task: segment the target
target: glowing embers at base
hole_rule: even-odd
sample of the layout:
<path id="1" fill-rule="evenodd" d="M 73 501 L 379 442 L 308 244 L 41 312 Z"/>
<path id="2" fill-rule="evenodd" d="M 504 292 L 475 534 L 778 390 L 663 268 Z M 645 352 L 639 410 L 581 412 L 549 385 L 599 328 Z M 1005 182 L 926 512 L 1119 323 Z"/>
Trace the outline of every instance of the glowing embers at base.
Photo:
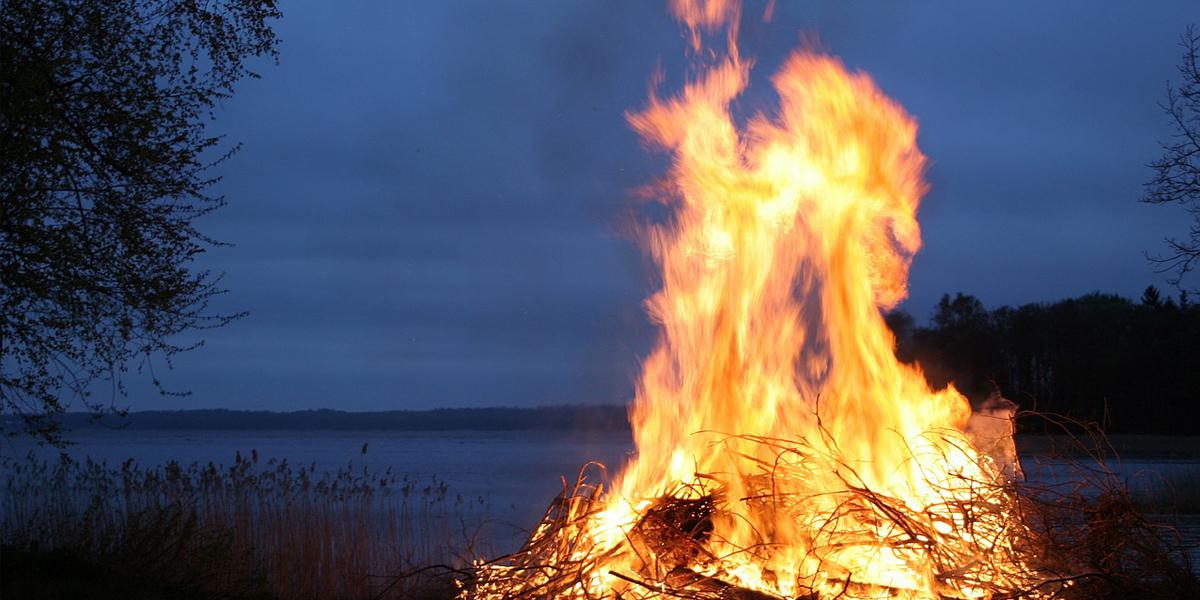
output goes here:
<path id="1" fill-rule="evenodd" d="M 905 298 L 909 263 L 921 244 L 916 209 L 926 187 L 915 121 L 861 73 L 850 73 L 833 57 L 802 51 L 792 55 L 772 79 L 780 104 L 776 111 L 737 122 L 729 107 L 749 83 L 750 65 L 741 59 L 735 43 L 738 5 L 677 0 L 671 7 L 690 29 L 696 54 L 715 57 L 676 97 L 653 99 L 629 120 L 645 141 L 670 153 L 674 163 L 662 187 L 673 214 L 667 225 L 647 230 L 645 243 L 661 271 L 662 288 L 646 302 L 651 316 L 663 327 L 658 345 L 645 362 L 630 417 L 638 453 L 605 491 L 585 478 L 555 503 L 522 551 L 499 562 L 479 565 L 475 584 L 463 594 L 483 598 L 641 598 L 662 597 L 719 598 L 981 598 L 1031 592 L 1040 583 L 1020 549 L 1030 547 L 1011 480 L 1017 471 L 1006 412 L 974 416 L 966 399 L 952 387 L 931 391 L 917 367 L 898 362 L 881 312 Z M 705 54 L 702 39 L 728 25 L 725 50 Z"/>

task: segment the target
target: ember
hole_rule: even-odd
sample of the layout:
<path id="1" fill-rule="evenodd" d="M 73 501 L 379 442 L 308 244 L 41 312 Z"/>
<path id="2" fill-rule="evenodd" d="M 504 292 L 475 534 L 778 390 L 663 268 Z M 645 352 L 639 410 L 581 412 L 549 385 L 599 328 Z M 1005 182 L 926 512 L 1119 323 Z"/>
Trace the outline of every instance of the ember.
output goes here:
<path id="1" fill-rule="evenodd" d="M 981 598 L 1052 594 L 1070 581 L 1051 584 L 1034 566 L 1014 482 L 1019 476 L 1011 439 L 1011 405 L 977 415 L 956 389 L 930 390 L 918 368 L 898 362 L 881 312 L 905 298 L 909 263 L 921 244 L 915 213 L 924 191 L 925 158 L 916 147 L 917 124 L 864 74 L 848 72 L 837 59 L 807 51 L 795 52 L 772 79 L 780 101 L 779 111 L 736 122 L 729 107 L 748 85 L 751 63 L 740 56 L 736 43 L 740 6 L 733 2 L 674 0 L 670 7 L 689 29 L 695 55 L 707 58 L 698 77 L 673 99 L 654 98 L 629 120 L 646 141 L 671 153 L 675 161 L 664 186 L 674 218 L 645 237 L 661 272 L 662 287 L 646 304 L 664 333 L 645 363 L 631 417 L 638 454 L 605 490 L 587 476 L 560 497 L 524 547 L 511 557 L 477 566 L 476 580 L 464 592 L 465 597 L 778 598 Z"/>

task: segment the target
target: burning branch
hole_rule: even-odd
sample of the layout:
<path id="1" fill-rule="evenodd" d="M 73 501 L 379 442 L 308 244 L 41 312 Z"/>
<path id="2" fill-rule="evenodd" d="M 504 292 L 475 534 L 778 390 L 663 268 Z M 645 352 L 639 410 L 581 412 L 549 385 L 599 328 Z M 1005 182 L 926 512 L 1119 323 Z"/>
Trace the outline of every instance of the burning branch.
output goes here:
<path id="1" fill-rule="evenodd" d="M 916 122 L 862 73 L 851 73 L 832 56 L 795 52 L 772 79 L 781 104 L 776 112 L 737 121 L 729 107 L 749 83 L 750 65 L 742 60 L 736 46 L 738 3 L 721 0 L 673 1 L 672 10 L 690 28 L 697 46 L 723 25 L 729 35 L 680 94 L 668 99 L 655 97 L 629 120 L 647 142 L 672 154 L 673 166 L 661 188 L 674 215 L 666 225 L 648 229 L 648 245 L 661 270 L 662 287 L 646 304 L 664 330 L 658 346 L 645 362 L 630 417 L 638 453 L 607 489 L 581 478 L 556 501 L 520 552 L 479 566 L 464 595 L 479 598 L 980 598 L 1054 597 L 1077 579 L 1039 556 L 1045 532 L 1030 527 L 1031 501 L 1019 494 L 1020 469 L 1011 436 L 1013 404 L 998 400 L 976 414 L 957 389 L 931 390 L 918 368 L 898 362 L 881 312 L 905 297 L 908 266 L 921 241 L 915 213 L 924 191 L 925 158 L 916 146 Z"/>

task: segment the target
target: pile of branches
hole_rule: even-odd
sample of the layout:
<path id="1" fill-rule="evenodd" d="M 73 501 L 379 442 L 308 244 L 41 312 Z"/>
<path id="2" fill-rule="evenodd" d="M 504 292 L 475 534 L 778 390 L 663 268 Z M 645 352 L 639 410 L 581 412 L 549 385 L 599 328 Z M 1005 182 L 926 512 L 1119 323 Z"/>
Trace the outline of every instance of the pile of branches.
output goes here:
<path id="1" fill-rule="evenodd" d="M 1200 599 L 1200 565 L 1193 561 L 1188 544 L 1171 522 L 1169 507 L 1149 507 L 1132 492 L 1128 481 L 1109 465 L 1120 461 L 1120 456 L 1098 425 L 1052 414 L 1025 412 L 1018 414 L 1031 431 L 1041 426 L 1039 442 L 1050 445 L 1041 452 L 1047 463 L 1058 468 L 1059 478 L 1036 476 L 1016 486 L 1023 501 L 1023 519 L 1036 536 L 1042 562 L 1054 569 L 1074 572 L 1070 585 L 1060 596 L 1064 598 L 1095 599 Z"/>
<path id="2" fill-rule="evenodd" d="M 827 531 L 814 531 L 815 555 L 849 546 L 889 547 L 894 554 L 918 558 L 935 567 L 938 582 L 945 584 L 944 598 L 964 597 L 955 590 L 970 589 L 972 597 L 1009 598 L 1200 598 L 1200 587 L 1179 547 L 1141 515 L 1110 477 L 1099 491 L 1076 484 L 1071 490 L 1017 483 L 959 481 L 944 489 L 945 503 L 933 509 L 913 510 L 902 500 L 868 489 L 845 461 L 822 453 L 804 440 L 792 441 L 746 436 L 730 436 L 770 447 L 776 460 L 759 462 L 763 473 L 745 479 L 756 493 L 730 499 L 715 476 L 706 476 L 654 499 L 617 543 L 603 548 L 596 538 L 594 524 L 608 503 L 599 479 L 603 466 L 586 465 L 573 487 L 566 484 L 524 546 L 515 553 L 476 565 L 471 576 L 461 580 L 464 598 L 593 598 L 597 577 L 616 583 L 607 597 L 767 600 L 783 597 L 739 586 L 736 578 L 720 569 L 725 557 L 710 554 L 715 520 L 747 509 L 772 511 L 782 516 L 801 515 L 808 498 L 777 492 L 788 489 L 787 480 L 836 469 L 845 485 L 836 492 L 836 513 L 823 518 Z M 831 564 L 818 590 L 797 581 L 799 599 L 874 597 L 905 591 L 857 581 Z M 756 564 L 769 565 L 773 546 L 766 534 L 759 544 L 734 550 Z M 966 530 L 977 537 L 1002 535 L 1011 542 L 987 547 L 985 552 L 956 543 Z M 935 525 L 951 513 L 957 527 L 949 532 Z M 829 527 L 831 523 L 862 523 L 860 528 Z M 964 499 L 964 485 L 972 490 Z"/>
<path id="3" fill-rule="evenodd" d="M 687 565 L 709 553 L 704 545 L 712 531 L 712 519 L 716 504 L 714 497 L 686 498 L 668 495 L 657 501 L 628 533 L 624 544 L 609 548 L 597 548 L 589 525 L 605 507 L 602 486 L 587 480 L 586 467 L 576 482 L 555 499 L 527 543 L 516 552 L 476 566 L 473 579 L 464 582 L 465 597 L 543 598 L 586 597 L 590 576 L 604 570 L 619 553 L 634 552 L 644 557 L 645 573 L 636 574 L 607 571 L 609 575 L 628 583 L 631 589 L 623 597 L 644 598 L 652 597 L 743 600 L 767 600 L 775 597 L 736 586 L 692 571 Z"/>

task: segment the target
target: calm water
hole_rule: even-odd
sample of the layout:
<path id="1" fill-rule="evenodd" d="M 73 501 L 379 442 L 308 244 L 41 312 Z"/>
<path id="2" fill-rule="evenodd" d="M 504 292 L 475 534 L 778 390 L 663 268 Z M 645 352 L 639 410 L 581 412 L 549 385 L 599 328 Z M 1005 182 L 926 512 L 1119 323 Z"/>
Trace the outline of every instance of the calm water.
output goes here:
<path id="1" fill-rule="evenodd" d="M 571 434 L 536 432 L 416 432 L 370 431 L 354 432 L 140 431 L 80 430 L 71 435 L 76 444 L 69 451 L 74 457 L 104 460 L 114 467 L 130 457 L 148 468 L 170 461 L 230 464 L 238 452 L 245 456 L 256 450 L 262 459 L 285 459 L 296 465 L 316 464 L 318 470 L 332 471 L 345 466 L 379 472 L 389 469 L 394 473 L 423 479 L 435 476 L 448 485 L 450 494 L 470 499 L 484 497 L 489 512 L 514 545 L 523 539 L 524 531 L 535 525 L 552 499 L 562 490 L 563 479 L 573 483 L 585 462 L 596 460 L 615 469 L 625 462 L 633 448 L 627 434 Z M 1136 489 L 1154 489 L 1169 481 L 1200 472 L 1200 460 L 1159 460 L 1141 457 L 1111 466 Z M 1040 481 L 1068 482 L 1075 467 L 1029 455 L 1021 460 L 1029 478 Z M 4 456 L 21 456 L 31 451 L 45 458 L 55 458 L 58 451 L 5 440 L 0 450 Z M 1189 539 L 1200 547 L 1200 516 L 1190 516 L 1177 523 Z"/>
<path id="2" fill-rule="evenodd" d="M 351 432 L 241 431 L 136 431 L 79 430 L 70 435 L 75 444 L 68 451 L 73 457 L 107 461 L 113 467 L 130 458 L 149 468 L 168 461 L 231 464 L 238 452 L 245 456 L 256 450 L 263 462 L 269 459 L 285 459 L 297 466 L 315 463 L 318 471 L 332 471 L 348 466 L 380 473 L 390 468 L 393 473 L 423 480 L 434 477 L 448 485 L 450 494 L 472 499 L 483 496 L 492 516 L 516 537 L 534 525 L 563 486 L 563 478 L 574 483 L 583 464 L 595 460 L 615 468 L 623 463 L 632 447 L 627 434 L 594 434 L 576 435 L 535 432 L 410 432 L 376 431 Z M 3 456 L 22 456 L 31 451 L 44 458 L 57 458 L 58 450 L 4 442 Z"/>

